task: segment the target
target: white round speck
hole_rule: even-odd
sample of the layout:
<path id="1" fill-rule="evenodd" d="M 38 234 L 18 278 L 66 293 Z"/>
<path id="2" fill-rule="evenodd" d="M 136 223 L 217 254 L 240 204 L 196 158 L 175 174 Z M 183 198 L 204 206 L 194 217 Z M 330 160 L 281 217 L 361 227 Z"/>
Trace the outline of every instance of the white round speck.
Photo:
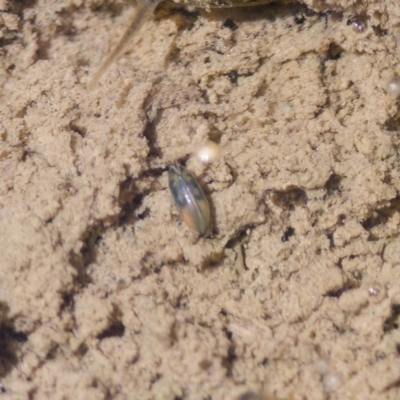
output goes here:
<path id="1" fill-rule="evenodd" d="M 316 361 L 314 365 L 315 369 L 318 374 L 323 375 L 327 374 L 329 370 L 329 368 L 328 364 L 324 361 L 322 360 L 318 360 L 320 361 Z"/>
<path id="2" fill-rule="evenodd" d="M 386 87 L 385 88 L 387 93 L 392 96 L 397 97 L 400 95 L 400 79 L 397 77 L 393 77 L 386 83 Z"/>
<path id="3" fill-rule="evenodd" d="M 220 146 L 216 143 L 212 141 L 208 141 L 207 143 L 198 150 L 196 154 L 199 161 L 203 163 L 204 164 L 209 164 L 215 161 L 219 158 L 220 154 Z"/>
<path id="4" fill-rule="evenodd" d="M 323 384 L 326 391 L 329 392 L 336 390 L 339 386 L 341 382 L 341 374 L 337 372 L 332 372 L 327 374 L 326 374 L 323 379 Z"/>
<path id="5" fill-rule="evenodd" d="M 369 295 L 372 296 L 377 296 L 379 293 L 379 289 L 378 289 L 374 287 L 370 287 L 369 290 Z"/>

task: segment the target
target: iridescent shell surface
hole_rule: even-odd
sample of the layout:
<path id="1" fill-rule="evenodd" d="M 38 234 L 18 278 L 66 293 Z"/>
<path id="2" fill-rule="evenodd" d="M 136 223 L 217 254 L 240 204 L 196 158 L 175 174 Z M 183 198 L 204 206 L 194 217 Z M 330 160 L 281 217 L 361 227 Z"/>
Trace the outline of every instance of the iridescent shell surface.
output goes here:
<path id="1" fill-rule="evenodd" d="M 210 222 L 210 209 L 208 201 L 200 185 L 195 177 L 184 167 L 180 165 L 169 167 L 169 185 L 172 197 L 179 213 L 183 221 L 192 229 L 197 231 L 198 233 L 203 234 L 206 232 Z"/>

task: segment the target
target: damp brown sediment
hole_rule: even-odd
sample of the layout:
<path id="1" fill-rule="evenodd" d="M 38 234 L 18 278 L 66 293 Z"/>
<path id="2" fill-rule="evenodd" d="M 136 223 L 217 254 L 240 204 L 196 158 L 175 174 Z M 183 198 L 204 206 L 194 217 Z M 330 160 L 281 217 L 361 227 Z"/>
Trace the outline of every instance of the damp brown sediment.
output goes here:
<path id="1" fill-rule="evenodd" d="M 61 1 L 53 4 L 40 0 L 34 2 L 0 1 L 0 225 L 0 395 L 10 399 L 124 399 L 235 399 L 262 394 L 282 399 L 398 399 L 400 375 L 400 239 L 398 102 L 383 91 L 388 80 L 399 75 L 400 14 L 396 2 L 310 2 L 306 5 L 275 4 L 251 8 L 202 11 L 162 5 L 92 93 L 86 90 L 87 81 L 121 35 L 134 11 L 121 1 Z M 213 226 L 211 235 L 200 238 L 180 221 L 168 191 L 167 166 L 178 160 L 197 175 L 212 206 Z M 221 142 L 222 158 L 205 170 L 190 155 L 209 138 Z"/>

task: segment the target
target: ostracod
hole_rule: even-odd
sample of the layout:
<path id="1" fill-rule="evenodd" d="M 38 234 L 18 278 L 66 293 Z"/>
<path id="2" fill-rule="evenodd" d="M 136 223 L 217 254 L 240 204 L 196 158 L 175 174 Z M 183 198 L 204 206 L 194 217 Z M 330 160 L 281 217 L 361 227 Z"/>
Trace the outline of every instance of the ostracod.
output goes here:
<path id="1" fill-rule="evenodd" d="M 169 185 L 172 197 L 179 213 L 183 221 L 192 229 L 201 234 L 205 233 L 210 223 L 210 207 L 206 196 L 196 178 L 184 167 L 179 165 L 169 167 Z"/>

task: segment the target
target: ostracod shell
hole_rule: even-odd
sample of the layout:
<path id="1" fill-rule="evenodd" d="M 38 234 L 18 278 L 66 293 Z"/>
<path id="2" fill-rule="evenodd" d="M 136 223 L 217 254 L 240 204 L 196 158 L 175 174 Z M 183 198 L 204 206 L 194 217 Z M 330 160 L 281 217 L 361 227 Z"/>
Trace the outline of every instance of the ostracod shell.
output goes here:
<path id="1" fill-rule="evenodd" d="M 203 234 L 206 232 L 210 222 L 210 209 L 208 201 L 200 185 L 195 177 L 184 167 L 179 165 L 169 167 L 169 185 L 172 197 L 179 213 L 184 222 L 192 229 L 197 231 L 198 233 Z"/>

